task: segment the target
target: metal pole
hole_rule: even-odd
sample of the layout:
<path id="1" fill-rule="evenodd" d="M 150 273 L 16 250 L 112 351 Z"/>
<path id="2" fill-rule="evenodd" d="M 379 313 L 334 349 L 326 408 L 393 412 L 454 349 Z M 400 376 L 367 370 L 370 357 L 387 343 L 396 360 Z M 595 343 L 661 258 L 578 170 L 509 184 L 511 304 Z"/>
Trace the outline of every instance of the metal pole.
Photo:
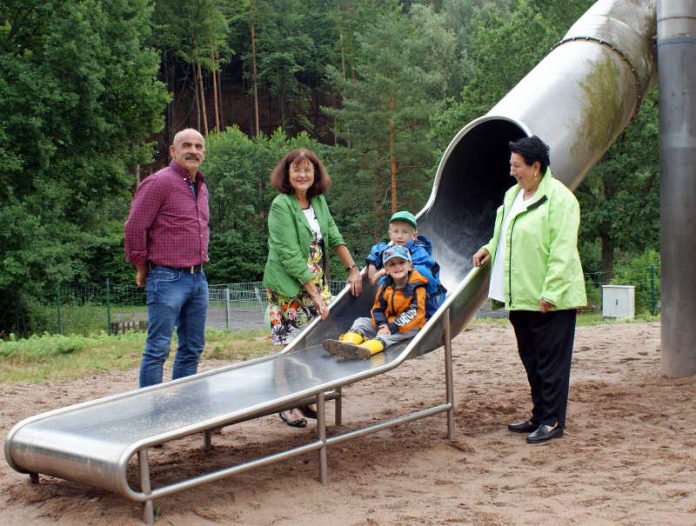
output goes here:
<path id="1" fill-rule="evenodd" d="M 56 286 L 56 295 L 57 317 L 56 319 L 57 323 L 57 333 L 62 334 L 61 306 L 61 284 L 59 281 Z"/>
<path id="2" fill-rule="evenodd" d="M 335 425 L 338 426 L 342 425 L 342 387 L 340 386 L 335 389 L 337 396 L 335 399 Z"/>
<path id="3" fill-rule="evenodd" d="M 321 390 L 317 395 L 317 422 L 319 434 L 319 441 L 321 442 L 321 446 L 319 450 L 320 470 L 320 480 L 321 484 L 327 484 L 328 480 L 327 446 L 326 437 L 325 393 Z"/>
<path id="4" fill-rule="evenodd" d="M 655 287 L 655 278 L 654 265 L 650 264 L 650 288 L 649 303 L 650 301 L 649 308 L 650 314 L 654 316 L 656 313 Z"/>
<path id="5" fill-rule="evenodd" d="M 110 301 L 110 278 L 106 278 L 106 297 L 107 313 L 107 317 L 106 321 L 107 325 L 107 334 L 111 336 L 111 325 L 110 306 L 111 308 Z"/>
<path id="6" fill-rule="evenodd" d="M 447 404 L 450 406 L 447 412 L 447 416 L 448 438 L 450 441 L 454 439 L 454 407 L 452 357 L 451 338 L 450 309 L 444 314 L 443 333 L 445 353 L 446 398 Z"/>
<path id="7" fill-rule="evenodd" d="M 661 0 L 658 5 L 657 25 L 658 78 L 660 95 L 661 225 L 661 278 L 662 314 L 661 318 L 662 370 L 665 375 L 672 378 L 696 375 L 696 258 L 696 238 L 693 227 L 696 222 L 696 178 L 693 171 L 696 164 L 696 0 Z"/>
<path id="8" fill-rule="evenodd" d="M 152 495 L 148 458 L 147 456 L 148 452 L 148 448 L 143 448 L 138 451 L 139 470 L 140 472 L 141 490 L 144 495 Z M 152 498 L 148 498 L 144 503 L 144 512 L 143 519 L 146 524 L 150 525 L 154 525 L 154 511 Z"/>
<path id="9" fill-rule="evenodd" d="M 227 286 L 225 289 L 225 302 L 226 324 L 226 328 L 231 330 L 231 307 L 230 294 L 230 290 Z"/>

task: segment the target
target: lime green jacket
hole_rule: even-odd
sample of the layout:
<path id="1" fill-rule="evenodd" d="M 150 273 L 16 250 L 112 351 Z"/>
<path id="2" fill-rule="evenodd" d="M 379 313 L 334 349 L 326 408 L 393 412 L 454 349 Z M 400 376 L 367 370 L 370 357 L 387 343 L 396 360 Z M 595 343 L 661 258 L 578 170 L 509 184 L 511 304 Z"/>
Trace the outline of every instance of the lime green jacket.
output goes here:
<path id="1" fill-rule="evenodd" d="M 269 251 L 263 278 L 263 286 L 289 297 L 297 295 L 303 285 L 314 277 L 307 264 L 310 254 L 310 246 L 312 239 L 312 233 L 298 201 L 293 195 L 279 194 L 272 202 L 268 218 L 268 247 Z M 310 200 L 320 227 L 324 244 L 326 268 L 328 273 L 328 252 L 345 243 L 330 213 L 325 198 L 321 195 Z"/>
<path id="2" fill-rule="evenodd" d="M 580 217 L 579 205 L 573 193 L 547 170 L 529 204 L 511 220 L 507 231 L 504 272 L 505 307 L 509 310 L 539 311 L 539 301 L 543 299 L 553 304 L 556 310 L 565 310 L 587 305 L 584 277 L 577 246 Z M 485 247 L 491 256 L 491 267 L 494 260 L 503 221 L 521 188 L 517 184 L 506 192 L 503 204 L 497 211 L 493 237 Z"/>

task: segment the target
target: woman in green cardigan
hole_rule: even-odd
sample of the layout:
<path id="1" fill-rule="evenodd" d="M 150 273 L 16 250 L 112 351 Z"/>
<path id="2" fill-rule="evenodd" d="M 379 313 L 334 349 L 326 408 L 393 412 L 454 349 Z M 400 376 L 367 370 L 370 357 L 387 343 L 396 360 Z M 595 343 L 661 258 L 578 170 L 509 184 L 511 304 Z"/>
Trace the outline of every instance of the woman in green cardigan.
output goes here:
<path id="1" fill-rule="evenodd" d="M 268 242 L 269 251 L 264 273 L 263 284 L 266 290 L 273 343 L 279 345 L 286 345 L 318 315 L 324 320 L 328 315 L 328 306 L 331 296 L 328 285 L 328 258 L 324 251 L 334 250 L 348 271 L 348 284 L 353 295 L 358 296 L 362 289 L 362 277 L 330 213 L 324 195 L 330 184 L 330 178 L 324 166 L 313 151 L 302 148 L 288 153 L 270 173 L 270 183 L 280 193 L 272 202 L 268 218 L 269 237 Z M 289 425 L 295 427 L 306 427 L 306 417 L 316 417 L 315 412 L 306 406 L 282 412 L 280 416 Z"/>

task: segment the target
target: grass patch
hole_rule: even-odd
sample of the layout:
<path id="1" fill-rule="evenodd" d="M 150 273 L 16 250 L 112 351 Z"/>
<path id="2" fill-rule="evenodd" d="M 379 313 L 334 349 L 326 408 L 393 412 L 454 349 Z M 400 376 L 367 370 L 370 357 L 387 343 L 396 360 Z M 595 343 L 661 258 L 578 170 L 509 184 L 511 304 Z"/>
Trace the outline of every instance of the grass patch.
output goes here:
<path id="1" fill-rule="evenodd" d="M 43 383 L 81 377 L 113 371 L 124 370 L 137 367 L 140 361 L 146 338 L 145 333 L 131 332 L 116 336 L 103 333 L 93 336 L 72 336 L 52 335 L 34 336 L 27 339 L 0 341 L 0 384 L 19 382 Z M 262 329 L 236 332 L 220 329 L 207 329 L 206 334 L 206 347 L 202 360 L 247 361 L 276 352 L 277 348 L 272 343 L 267 331 Z M 625 323 L 629 320 L 603 320 L 599 312 L 579 314 L 577 321 L 578 327 L 612 323 Z M 472 321 L 471 325 L 508 326 L 507 318 L 479 318 Z M 635 318 L 634 322 L 659 321 L 659 317 L 644 313 Z M 176 346 L 176 335 L 174 335 L 169 360 L 174 358 Z"/>
<path id="2" fill-rule="evenodd" d="M 93 336 L 72 336 L 52 335 L 34 336 L 27 339 L 0 341 L 0 384 L 19 382 L 43 383 L 87 376 L 117 370 L 131 369 L 140 363 L 146 335 L 138 332 L 130 332 L 122 335 L 110 336 L 104 333 Z M 206 333 L 206 347 L 202 360 L 242 361 L 259 357 L 275 351 L 267 331 L 263 330 L 233 332 L 210 329 Z M 174 358 L 176 347 L 176 335 L 174 335 L 169 360 Z"/>
<path id="3" fill-rule="evenodd" d="M 279 350 L 273 344 L 267 329 L 260 329 L 245 331 L 234 332 L 221 329 L 208 329 L 206 332 L 206 348 L 203 359 L 234 361 L 244 361 L 249 360 L 270 354 Z"/>
<path id="4" fill-rule="evenodd" d="M 632 323 L 651 321 L 660 321 L 660 315 L 653 316 L 648 312 L 637 314 L 633 320 L 623 319 L 603 319 L 602 312 L 586 312 L 580 313 L 577 317 L 576 326 L 591 326 L 605 324 Z M 509 322 L 508 317 L 498 318 L 493 318 L 484 317 L 473 320 L 469 326 L 483 325 L 506 326 Z"/>
<path id="5" fill-rule="evenodd" d="M 472 319 L 468 326 L 468 327 L 483 326 L 506 326 L 510 323 L 508 319 L 505 315 L 505 317 L 484 317 L 476 318 Z"/>
<path id="6" fill-rule="evenodd" d="M 654 316 L 647 312 L 636 314 L 635 319 L 603 319 L 601 312 L 591 312 L 578 314 L 576 326 L 590 326 L 604 324 L 636 323 L 651 321 L 660 321 L 660 314 Z"/>

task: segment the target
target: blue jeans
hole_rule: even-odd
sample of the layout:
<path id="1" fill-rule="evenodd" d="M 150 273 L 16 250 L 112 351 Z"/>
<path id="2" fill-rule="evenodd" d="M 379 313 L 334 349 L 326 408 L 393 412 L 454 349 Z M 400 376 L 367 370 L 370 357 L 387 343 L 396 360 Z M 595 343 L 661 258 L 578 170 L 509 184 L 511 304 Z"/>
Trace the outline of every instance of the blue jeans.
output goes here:
<path id="1" fill-rule="evenodd" d="M 148 333 L 140 368 L 139 383 L 141 387 L 162 383 L 163 365 L 169 355 L 172 334 L 175 327 L 177 328 L 178 346 L 173 366 L 172 380 L 197 373 L 198 360 L 204 348 L 206 319 L 208 302 L 208 284 L 203 271 L 193 274 L 159 266 L 153 266 L 148 272 L 146 284 L 148 312 Z"/>

